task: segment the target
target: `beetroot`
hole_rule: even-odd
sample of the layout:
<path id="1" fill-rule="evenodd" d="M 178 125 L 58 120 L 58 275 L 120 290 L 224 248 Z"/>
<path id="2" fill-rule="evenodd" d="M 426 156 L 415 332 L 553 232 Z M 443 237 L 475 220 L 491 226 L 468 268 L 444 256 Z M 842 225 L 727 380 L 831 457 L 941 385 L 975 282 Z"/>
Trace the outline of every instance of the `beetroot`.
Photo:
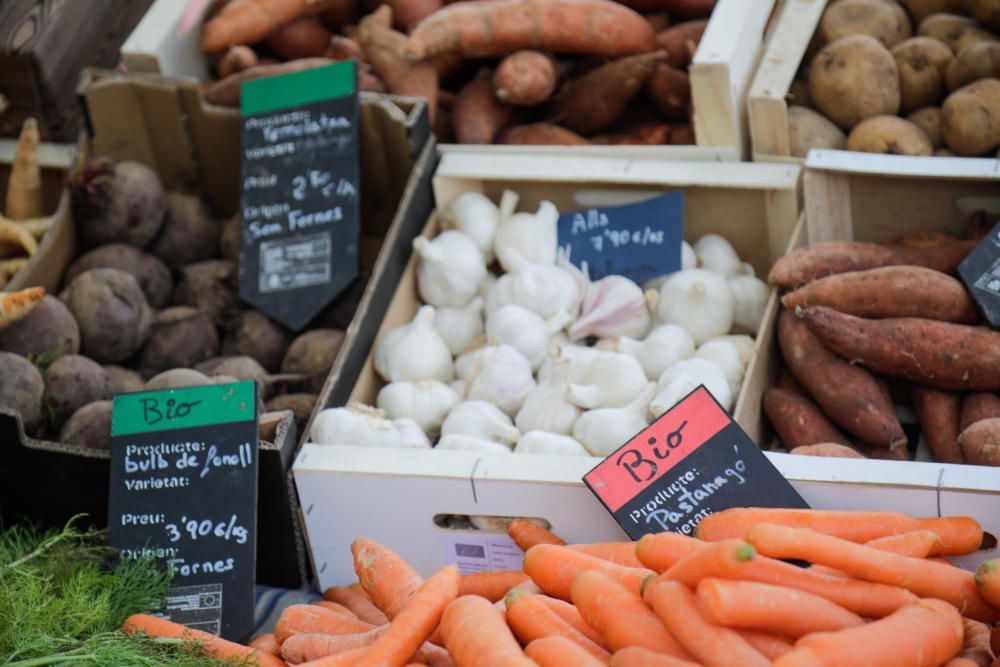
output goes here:
<path id="1" fill-rule="evenodd" d="M 143 248 L 154 239 L 162 225 L 164 214 L 164 192 L 156 173 L 148 167 L 133 161 L 116 162 L 106 156 L 89 160 L 79 177 L 70 184 L 75 221 L 86 245 L 94 246 L 118 242 Z"/>
<path id="2" fill-rule="evenodd" d="M 129 245 L 117 243 L 102 246 L 88 252 L 76 259 L 67 269 L 63 278 L 65 284 L 69 284 L 77 275 L 93 268 L 111 268 L 121 270 L 133 276 L 141 287 L 149 304 L 157 308 L 165 305 L 170 298 L 173 286 L 170 270 L 163 262 L 148 253 Z"/>
<path id="3" fill-rule="evenodd" d="M 92 402 L 112 398 L 112 388 L 110 376 L 105 369 L 90 359 L 80 355 L 68 354 L 61 357 L 50 365 L 45 372 L 44 378 L 46 387 L 45 406 L 52 424 L 56 429 L 60 428 L 69 417 L 80 408 Z"/>
<path id="4" fill-rule="evenodd" d="M 208 316 L 190 307 L 180 306 L 166 309 L 157 313 L 153 321 L 150 334 L 140 354 L 139 367 L 150 374 L 174 368 L 190 367 L 217 354 L 219 349 L 219 341 L 217 331 Z"/>
<path id="5" fill-rule="evenodd" d="M 165 197 L 166 214 L 162 229 L 149 250 L 171 267 L 178 270 L 189 264 L 214 258 L 218 254 L 220 238 L 220 221 L 212 216 L 205 204 L 197 197 L 169 191 Z"/>
<path id="6" fill-rule="evenodd" d="M 0 329 L 0 350 L 11 352 L 26 356 L 31 355 L 37 356 L 48 352 L 77 353 L 80 348 L 80 331 L 77 323 L 69 309 L 55 296 L 46 295 L 41 302 L 23 318 L 6 327 Z"/>
<path id="7" fill-rule="evenodd" d="M 101 363 L 118 362 L 126 360 L 140 348 L 148 335 L 152 317 L 152 312 L 140 287 L 132 275 L 116 269 L 104 268 L 95 268 L 80 274 L 60 294 L 61 299 L 73 314 L 80 328 L 83 353 Z"/>

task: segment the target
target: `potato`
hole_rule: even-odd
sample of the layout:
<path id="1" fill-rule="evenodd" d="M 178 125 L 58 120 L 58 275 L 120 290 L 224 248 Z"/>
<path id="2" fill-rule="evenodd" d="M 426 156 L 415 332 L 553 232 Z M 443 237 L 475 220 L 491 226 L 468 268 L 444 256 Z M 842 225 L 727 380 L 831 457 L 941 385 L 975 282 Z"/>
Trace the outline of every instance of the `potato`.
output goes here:
<path id="1" fill-rule="evenodd" d="M 150 391 L 209 385 L 214 383 L 208 377 L 197 371 L 186 368 L 177 368 L 162 372 L 149 379 L 145 385 L 145 390 Z"/>
<path id="2" fill-rule="evenodd" d="M 914 37 L 901 42 L 893 47 L 891 52 L 895 58 L 899 72 L 901 100 L 900 111 L 904 114 L 919 108 L 938 104 L 946 96 L 945 73 L 953 57 L 949 47 L 941 41 L 927 37 Z"/>
<path id="3" fill-rule="evenodd" d="M 957 157 L 953 152 L 946 148 L 936 148 L 933 154 L 936 157 Z"/>
<path id="4" fill-rule="evenodd" d="M 938 107 L 927 107 L 913 112 L 905 118 L 925 132 L 935 150 L 939 149 L 943 144 L 941 129 L 941 109 Z"/>
<path id="5" fill-rule="evenodd" d="M 918 28 L 918 35 L 937 39 L 945 43 L 956 54 L 965 46 L 972 43 L 985 41 L 990 42 L 1000 41 L 998 37 L 978 26 L 973 19 L 955 14 L 940 13 L 929 16 L 920 22 Z"/>
<path id="6" fill-rule="evenodd" d="M 63 443 L 95 449 L 109 450 L 111 446 L 111 427 L 113 402 L 109 400 L 103 400 L 90 403 L 77 410 L 67 421 L 60 432 L 59 439 Z"/>
<path id="7" fill-rule="evenodd" d="M 833 42 L 842 37 L 858 34 L 865 34 L 877 39 L 886 46 L 890 47 L 912 36 L 912 28 L 906 12 L 897 4 L 883 0 L 841 0 L 829 5 L 820 20 L 819 29 L 820 34 L 827 43 Z"/>
<path id="8" fill-rule="evenodd" d="M 162 229 L 150 247 L 150 252 L 172 268 L 178 270 L 190 264 L 214 258 L 218 255 L 221 226 L 220 221 L 214 217 L 203 202 L 197 197 L 176 192 L 169 192 L 164 196 L 165 216 Z"/>
<path id="9" fill-rule="evenodd" d="M 193 308 L 185 306 L 176 306 L 158 312 L 153 320 L 150 334 L 140 354 L 139 367 L 145 371 L 153 373 L 172 368 L 192 366 L 217 354 L 219 349 L 219 338 L 215 327 L 207 315 Z"/>
<path id="10" fill-rule="evenodd" d="M 281 365 L 282 373 L 292 373 L 303 374 L 309 377 L 307 385 L 310 389 L 318 393 L 322 388 L 344 341 L 345 332 L 333 329 L 315 329 L 301 335 L 291 343 Z"/>
<path id="11" fill-rule="evenodd" d="M 248 356 L 254 359 L 269 372 L 276 372 L 288 348 L 290 337 L 286 330 L 281 325 L 255 310 L 249 310 L 242 313 L 231 325 L 223 343 L 223 354 L 230 356 Z"/>
<path id="12" fill-rule="evenodd" d="M 58 430 L 72 414 L 85 405 L 95 401 L 111 399 L 113 394 L 110 376 L 102 367 L 92 360 L 83 355 L 64 355 L 51 364 L 46 370 L 44 376 L 46 390 L 45 399 L 45 409 L 53 427 Z"/>
<path id="13" fill-rule="evenodd" d="M 210 260 L 189 265 L 183 269 L 182 276 L 173 293 L 173 304 L 194 307 L 208 316 L 216 326 L 224 326 L 229 319 L 239 311 L 239 305 L 236 264 L 228 260 Z"/>
<path id="14" fill-rule="evenodd" d="M 791 106 L 788 110 L 790 137 L 790 151 L 792 156 L 804 158 L 811 148 L 843 149 L 846 141 L 846 135 L 835 124 L 819 113 L 805 107 L 797 106 Z"/>
<path id="15" fill-rule="evenodd" d="M 170 298 L 173 285 L 170 269 L 162 262 L 152 255 L 127 244 L 108 244 L 97 248 L 77 258 L 67 269 L 63 278 L 64 284 L 68 284 L 82 272 L 95 268 L 111 268 L 123 271 L 133 276 L 143 291 L 149 304 L 156 308 L 164 306 Z"/>
<path id="16" fill-rule="evenodd" d="M 786 98 L 789 104 L 802 107 L 811 108 L 815 108 L 809 94 L 809 85 L 807 80 L 801 79 L 795 79 L 790 86 Z"/>
<path id="17" fill-rule="evenodd" d="M 900 102 L 900 93 L 898 69 L 892 54 L 878 40 L 866 35 L 852 35 L 837 40 L 823 48 L 812 61 L 809 84 L 810 96 L 817 109 L 843 129 L 848 129 L 865 119 L 877 115 L 898 113 Z"/>
<path id="18" fill-rule="evenodd" d="M 222 221 L 219 243 L 220 254 L 222 258 L 230 260 L 234 262 L 238 260 L 240 244 L 240 215 L 234 215 Z"/>
<path id="19" fill-rule="evenodd" d="M 946 71 L 946 83 L 949 90 L 953 91 L 977 80 L 988 78 L 1000 78 L 1000 43 L 988 42 L 976 42 L 964 46 L 950 62 Z"/>
<path id="20" fill-rule="evenodd" d="M 41 406 L 45 386 L 42 377 L 34 365 L 22 356 L 9 352 L 0 352 L 0 407 L 9 408 L 19 413 L 25 429 L 31 431 L 39 424 L 42 415 Z"/>
<path id="21" fill-rule="evenodd" d="M 885 115 L 867 119 L 858 124 L 847 137 L 846 149 L 850 151 L 918 156 L 930 156 L 934 151 L 929 139 L 917 125 L 898 117 Z"/>
<path id="22" fill-rule="evenodd" d="M 111 383 L 111 387 L 112 395 L 142 391 L 145 383 L 140 374 L 135 371 L 114 365 L 105 365 L 103 368 L 108 375 Z"/>
<path id="23" fill-rule="evenodd" d="M 900 0 L 902 4 L 908 12 L 912 21 L 912 25 L 917 25 L 925 18 L 933 14 L 942 13 L 960 13 L 964 11 L 964 6 L 965 0 Z"/>
<path id="24" fill-rule="evenodd" d="M 46 295 L 25 317 L 4 328 L 0 328 L 0 350 L 11 352 L 25 356 L 31 355 L 36 356 L 49 352 L 78 353 L 80 346 L 80 331 L 77 323 L 69 309 L 55 296 Z"/>
<path id="25" fill-rule="evenodd" d="M 975 20 L 982 25 L 991 30 L 1000 32 L 1000 1 L 996 0 L 966 0 L 967 10 Z"/>
<path id="26" fill-rule="evenodd" d="M 132 275 L 116 269 L 106 268 L 94 268 L 80 274 L 60 293 L 60 298 L 73 314 L 80 328 L 82 353 L 101 363 L 124 361 L 134 354 L 146 340 L 152 320 L 152 312 L 140 287 Z"/>
<path id="27" fill-rule="evenodd" d="M 272 412 L 289 410 L 293 412 L 297 433 L 302 434 L 313 410 L 317 398 L 316 394 L 300 393 L 294 393 L 274 397 L 265 404 L 265 411 Z"/>
<path id="28" fill-rule="evenodd" d="M 958 156 L 978 156 L 994 151 L 1000 144 L 1000 79 L 982 79 L 957 90 L 946 99 L 942 107 L 942 133 L 945 145 Z"/>

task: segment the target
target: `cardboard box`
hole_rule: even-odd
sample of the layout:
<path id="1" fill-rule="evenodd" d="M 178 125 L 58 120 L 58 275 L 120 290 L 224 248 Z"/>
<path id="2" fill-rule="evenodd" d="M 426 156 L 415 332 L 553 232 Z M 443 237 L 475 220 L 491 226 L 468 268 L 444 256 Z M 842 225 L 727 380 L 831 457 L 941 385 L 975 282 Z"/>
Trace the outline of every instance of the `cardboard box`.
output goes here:
<path id="1" fill-rule="evenodd" d="M 588 155 L 714 161 L 738 161 L 749 156 L 750 145 L 745 105 L 746 94 L 763 48 L 765 28 L 776 0 L 718 0 L 710 21 L 690 68 L 696 142 L 695 146 L 494 147 L 498 152 Z M 156 0 L 146 15 L 122 46 L 122 58 L 128 70 L 207 79 L 209 74 L 198 46 L 201 23 L 184 34 L 179 28 L 184 5 L 173 0 Z"/>
<path id="2" fill-rule="evenodd" d="M 526 516 L 546 519 L 562 536 L 572 540 L 621 539 L 623 533 L 581 482 L 582 475 L 597 463 L 595 458 L 515 455 L 486 456 L 478 453 L 428 450 L 388 450 L 304 444 L 293 468 L 318 582 L 321 588 L 353 577 L 349 545 L 360 534 L 395 547 L 420 570 L 427 573 L 447 562 L 446 550 L 464 543 L 494 555 L 494 566 L 511 566 L 510 542 L 503 535 L 445 528 L 447 516 Z M 442 210 L 461 192 L 477 190 L 497 200 L 502 189 L 510 186 L 520 194 L 522 210 L 533 210 L 544 197 L 565 211 L 608 202 L 636 201 L 677 187 L 685 191 L 685 236 L 691 240 L 711 231 L 724 234 L 734 242 L 738 252 L 762 274 L 784 253 L 798 216 L 797 187 L 800 168 L 790 165 L 719 164 L 506 155 L 444 151 L 433 183 L 438 210 Z M 329 379 L 323 406 L 339 406 L 351 401 L 373 404 L 382 383 L 373 370 L 370 345 L 383 333 L 410 320 L 418 307 L 414 260 L 411 256 L 399 283 L 381 287 L 388 306 L 370 341 L 352 337 Z M 432 216 L 423 234 L 435 235 L 438 221 Z M 361 367 L 357 375 L 341 374 L 345 367 Z"/>

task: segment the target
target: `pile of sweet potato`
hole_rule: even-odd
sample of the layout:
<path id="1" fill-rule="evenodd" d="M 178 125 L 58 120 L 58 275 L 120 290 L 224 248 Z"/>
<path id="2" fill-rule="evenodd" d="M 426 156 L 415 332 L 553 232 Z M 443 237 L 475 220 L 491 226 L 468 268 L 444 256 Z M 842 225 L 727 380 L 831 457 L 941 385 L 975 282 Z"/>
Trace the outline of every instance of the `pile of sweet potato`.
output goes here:
<path id="1" fill-rule="evenodd" d="M 441 0 L 319 0 L 232 0 L 214 3 L 204 24 L 200 47 L 210 57 L 219 79 L 204 86 L 207 100 L 216 104 L 236 106 L 242 81 L 350 59 L 359 63 L 359 89 L 427 98 L 436 135 L 440 141 L 473 144 L 694 144 L 688 68 L 716 0 L 477 0 L 445 3 Z"/>
<path id="2" fill-rule="evenodd" d="M 784 293 L 778 323 L 778 342 L 786 365 L 775 386 L 764 392 L 763 407 L 785 448 L 794 453 L 907 460 L 914 458 L 897 414 L 897 404 L 912 406 L 934 461 L 1000 466 L 1000 333 L 984 323 L 978 307 L 962 281 L 954 276 L 960 263 L 990 229 L 980 219 L 963 239 L 936 232 L 908 233 L 885 245 L 850 242 L 828 242 L 797 249 L 774 264 L 769 280 Z"/>

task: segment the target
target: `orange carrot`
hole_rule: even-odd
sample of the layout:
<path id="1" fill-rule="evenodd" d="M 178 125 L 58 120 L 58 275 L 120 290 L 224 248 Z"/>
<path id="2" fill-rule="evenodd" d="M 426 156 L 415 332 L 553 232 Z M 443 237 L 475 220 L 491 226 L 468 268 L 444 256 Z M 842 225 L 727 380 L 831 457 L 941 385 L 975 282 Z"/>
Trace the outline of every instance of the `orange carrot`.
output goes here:
<path id="1" fill-rule="evenodd" d="M 424 643 L 438 625 L 446 607 L 457 598 L 460 576 L 457 566 L 447 566 L 431 576 L 412 597 L 405 607 L 392 620 L 383 634 L 370 648 L 367 654 L 356 663 L 357 667 L 403 667 Z"/>
<path id="2" fill-rule="evenodd" d="M 506 594 L 519 584 L 530 579 L 523 571 L 517 570 L 485 572 L 464 575 L 461 579 L 458 595 L 478 595 L 486 598 L 493 602 L 503 599 Z"/>
<path id="3" fill-rule="evenodd" d="M 217 70 L 219 78 L 223 78 L 258 65 L 258 55 L 249 47 L 241 45 L 230 47 L 218 63 Z"/>
<path id="4" fill-rule="evenodd" d="M 616 651 L 630 647 L 640 647 L 686 660 L 691 656 L 671 634 L 656 615 L 646 606 L 641 597 L 605 574 L 591 569 L 577 575 L 572 587 L 572 598 L 585 622 L 600 634 L 609 648 Z"/>
<path id="5" fill-rule="evenodd" d="M 842 571 L 851 576 L 868 581 L 903 587 L 920 596 L 937 598 L 952 603 L 970 618 L 990 622 L 1000 619 L 1000 612 L 990 606 L 977 590 L 973 573 L 942 564 L 881 551 L 807 529 L 795 528 L 773 524 L 758 524 L 748 531 L 747 540 L 764 555 L 777 558 L 800 559 L 829 566 Z"/>
<path id="6" fill-rule="evenodd" d="M 508 534 L 523 551 L 526 551 L 532 547 L 539 544 L 565 545 L 566 542 L 550 531 L 529 520 L 521 519 L 515 519 L 508 524 Z"/>
<path id="7" fill-rule="evenodd" d="M 969 554 L 982 548 L 984 535 L 982 526 L 975 519 L 965 516 L 950 516 L 948 517 L 935 517 L 919 519 L 919 530 L 929 530 L 935 533 L 941 539 L 929 555 L 936 556 L 953 556 Z"/>
<path id="8" fill-rule="evenodd" d="M 793 645 L 787 640 L 779 636 L 763 632 L 748 630 L 737 630 L 738 634 L 742 637 L 752 646 L 767 658 L 775 660 L 793 650 Z"/>
<path id="9" fill-rule="evenodd" d="M 570 664 L 576 667 L 600 667 L 608 662 L 597 659 L 572 640 L 560 635 L 554 635 L 534 640 L 525 647 L 525 655 L 541 667 L 563 667 Z"/>
<path id="10" fill-rule="evenodd" d="M 1000 609 L 1000 559 L 992 559 L 983 562 L 977 569 L 975 575 L 975 581 L 983 597 L 993 606 Z"/>
<path id="11" fill-rule="evenodd" d="M 280 649 L 282 657 L 291 664 L 298 664 L 371 646 L 386 633 L 388 626 L 379 626 L 365 632 L 335 635 L 319 633 L 302 633 L 291 636 L 282 643 Z M 452 663 L 444 649 L 426 641 L 414 654 L 414 658 L 422 660 L 435 667 L 449 667 Z"/>
<path id="12" fill-rule="evenodd" d="M 170 638 L 201 642 L 201 647 L 205 654 L 214 658 L 241 660 L 255 662 L 260 667 L 285 667 L 285 663 L 272 654 L 228 641 L 206 632 L 189 628 L 165 619 L 143 614 L 136 614 L 127 618 L 122 625 L 122 631 L 129 634 L 142 633 L 150 637 Z"/>
<path id="13" fill-rule="evenodd" d="M 507 623 L 519 641 L 525 645 L 537 639 L 555 635 L 565 637 L 584 649 L 587 653 L 605 664 L 611 659 L 609 653 L 580 633 L 539 600 L 539 596 L 521 591 L 513 591 L 505 597 Z"/>
<path id="14" fill-rule="evenodd" d="M 540 589 L 536 591 L 526 591 L 536 593 L 539 600 L 566 622 L 593 642 L 605 649 L 610 649 L 602 635 L 585 621 L 577 607 L 571 603 L 545 595 Z M 519 587 L 513 590 L 524 590 Z"/>
<path id="15" fill-rule="evenodd" d="M 501 133 L 496 143 L 514 145 L 587 145 L 592 143 L 585 138 L 569 130 L 550 123 L 533 123 L 513 127 Z"/>
<path id="16" fill-rule="evenodd" d="M 403 558 L 389 549 L 367 538 L 361 538 L 354 541 L 351 548 L 354 558 L 355 568 L 360 584 L 371 600 L 391 621 L 402 609 L 423 583 L 422 578 Z"/>
<path id="17" fill-rule="evenodd" d="M 709 621 L 732 628 L 756 630 L 799 637 L 816 632 L 830 632 L 858 626 L 865 622 L 862 618 L 821 597 L 786 587 L 751 582 L 706 578 L 698 582 L 697 597 L 702 609 Z"/>
<path id="18" fill-rule="evenodd" d="M 955 657 L 942 665 L 941 667 L 980 667 L 981 663 L 965 657 Z M 990 663 L 984 663 L 988 665 Z"/>
<path id="19" fill-rule="evenodd" d="M 612 656 L 611 667 L 698 667 L 697 663 L 654 652 L 638 646 L 623 649 L 618 651 Z"/>
<path id="20" fill-rule="evenodd" d="M 608 542 L 585 544 L 575 544 L 566 546 L 572 550 L 589 554 L 620 565 L 639 568 L 645 567 L 636 556 L 636 542 L 630 541 L 626 542 Z"/>
<path id="21" fill-rule="evenodd" d="M 201 37 L 200 48 L 204 53 L 215 53 L 232 46 L 255 43 L 263 39 L 277 29 L 299 17 L 324 10 L 333 3 L 328 0 L 284 0 L 280 2 L 265 0 L 233 0 L 207 22 L 204 26 Z"/>
<path id="22" fill-rule="evenodd" d="M 462 596 L 453 601 L 445 611 L 441 623 L 441 628 L 447 648 L 458 667 L 534 667 L 534 663 L 526 657 L 506 624 L 503 614 L 484 598 L 477 596 Z"/>
<path id="23" fill-rule="evenodd" d="M 266 41 L 269 48 L 284 60 L 291 60 L 310 57 L 323 57 L 330 43 L 331 34 L 329 30 L 314 17 L 301 17 L 282 26 L 271 34 Z"/>
<path id="24" fill-rule="evenodd" d="M 388 623 L 388 619 L 383 612 L 374 605 L 359 584 L 353 584 L 349 587 L 335 587 L 327 589 L 324 593 L 324 599 L 343 605 L 348 608 L 360 619 L 374 625 L 383 625 Z"/>
<path id="25" fill-rule="evenodd" d="M 351 667 L 368 652 L 369 647 L 365 646 L 352 649 L 307 662 L 300 663 L 298 667 Z"/>
<path id="26" fill-rule="evenodd" d="M 350 634 L 365 632 L 375 627 L 356 618 L 315 605 L 296 604 L 288 607 L 283 611 L 275 627 L 274 635 L 277 641 L 282 644 L 291 636 L 302 633 Z"/>
<path id="27" fill-rule="evenodd" d="M 653 581 L 646 589 L 644 598 L 678 641 L 706 667 L 769 667 L 771 663 L 738 634 L 732 630 L 711 624 L 704 616 L 698 607 L 694 594 L 682 584 L 672 581 Z"/>
<path id="28" fill-rule="evenodd" d="M 356 614 L 350 609 L 344 605 L 326 600 L 322 600 L 311 603 L 312 604 L 323 607 L 332 611 L 346 615 L 354 618 L 358 618 Z"/>
<path id="29" fill-rule="evenodd" d="M 936 667 L 949 660 L 961 649 L 963 632 L 961 617 L 951 605 L 936 599 L 922 599 L 883 619 L 838 632 L 814 634 L 800 639 L 792 652 L 775 661 L 774 667 L 829 667 L 849 665 L 864 665 L 868 667 L 893 667 L 899 665 L 910 667 Z"/>
<path id="30" fill-rule="evenodd" d="M 602 571 L 614 578 L 631 590 L 638 593 L 644 579 L 654 573 L 649 570 L 618 565 L 594 556 L 570 550 L 564 547 L 547 544 L 540 544 L 529 549 L 525 555 L 524 570 L 541 589 L 548 594 L 561 599 L 569 600 L 572 583 L 576 576 L 584 570 L 591 569 Z"/>
<path id="31" fill-rule="evenodd" d="M 702 578 L 713 576 L 721 576 L 725 578 L 735 578 L 731 575 L 739 570 L 741 564 L 754 558 L 756 554 L 754 548 L 745 542 L 733 539 L 710 544 L 682 559 L 659 577 L 664 580 L 679 581 L 693 590 Z"/>
<path id="32" fill-rule="evenodd" d="M 436 12 L 413 29 L 407 47 L 408 56 L 418 61 L 444 52 L 457 52 L 466 57 L 502 56 L 523 49 L 531 49 L 555 53 L 569 53 L 618 57 L 654 50 L 655 36 L 650 26 L 640 14 L 608 0 L 483 0 L 475 3 L 455 3 Z"/>
<path id="33" fill-rule="evenodd" d="M 879 538 L 866 542 L 867 546 L 883 551 L 916 558 L 924 558 L 931 554 L 940 540 L 934 532 L 925 530 L 919 530 L 906 533 Z"/>
<path id="34" fill-rule="evenodd" d="M 663 572 L 671 567 L 683 558 L 702 548 L 705 544 L 699 540 L 677 533 L 667 532 L 652 534 L 646 534 L 636 544 L 636 556 L 644 566 L 657 572 Z"/>
<path id="35" fill-rule="evenodd" d="M 259 636 L 250 642 L 249 646 L 257 651 L 267 653 L 279 657 L 281 656 L 281 647 L 276 640 L 272 633 L 267 633 Z"/>

